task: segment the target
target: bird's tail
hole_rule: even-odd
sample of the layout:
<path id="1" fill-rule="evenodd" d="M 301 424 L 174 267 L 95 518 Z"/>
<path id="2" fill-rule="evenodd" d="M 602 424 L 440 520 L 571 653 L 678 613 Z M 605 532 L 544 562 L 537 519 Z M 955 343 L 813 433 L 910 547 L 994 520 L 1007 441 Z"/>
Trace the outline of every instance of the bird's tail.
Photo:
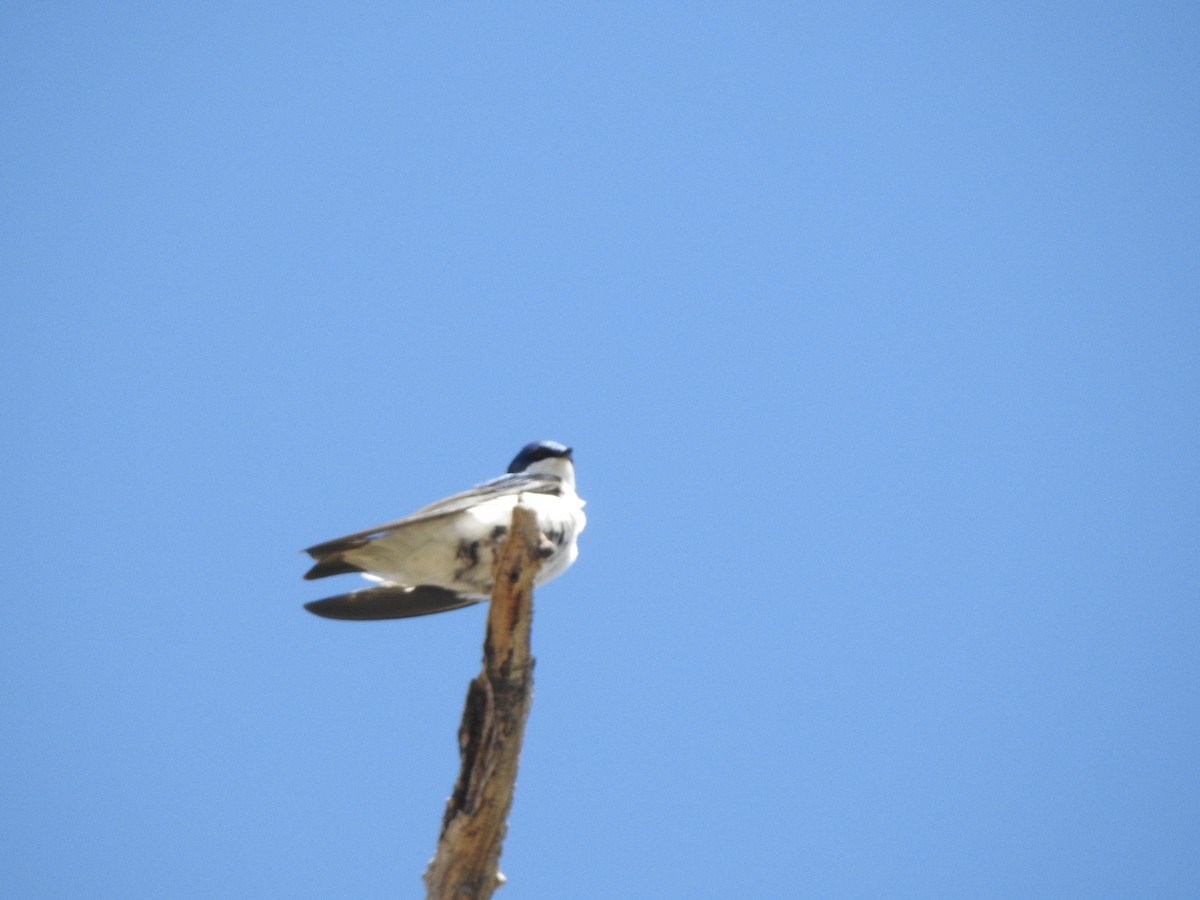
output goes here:
<path id="1" fill-rule="evenodd" d="M 305 608 L 316 615 L 331 619 L 350 620 L 376 620 L 415 617 L 452 610 L 484 601 L 487 597 L 462 594 L 439 587 L 424 585 L 408 587 L 391 584 L 385 584 L 307 603 Z"/>

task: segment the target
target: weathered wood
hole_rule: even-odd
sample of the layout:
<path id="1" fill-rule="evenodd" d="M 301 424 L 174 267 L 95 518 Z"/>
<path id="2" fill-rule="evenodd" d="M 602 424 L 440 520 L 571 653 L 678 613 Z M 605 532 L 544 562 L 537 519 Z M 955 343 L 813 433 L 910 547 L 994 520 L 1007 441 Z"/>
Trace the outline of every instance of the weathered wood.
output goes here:
<path id="1" fill-rule="evenodd" d="M 541 537 L 536 526 L 536 516 L 526 505 L 516 505 L 507 539 L 497 550 L 493 568 L 494 581 L 484 644 L 483 670 L 469 685 L 459 736 L 461 771 L 444 815 L 436 853 L 423 876 L 429 900 L 486 900 L 504 880 L 499 871 L 499 861 L 514 789 L 525 726 L 531 703 L 534 660 L 530 648 L 533 580 L 542 560 Z"/>

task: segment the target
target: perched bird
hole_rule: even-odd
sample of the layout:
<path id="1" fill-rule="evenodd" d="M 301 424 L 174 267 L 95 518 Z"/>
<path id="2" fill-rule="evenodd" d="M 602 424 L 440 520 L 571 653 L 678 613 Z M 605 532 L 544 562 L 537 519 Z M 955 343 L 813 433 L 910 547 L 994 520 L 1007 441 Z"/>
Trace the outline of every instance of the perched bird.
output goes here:
<path id="1" fill-rule="evenodd" d="M 310 547 L 306 551 L 316 562 L 304 577 L 308 580 L 355 572 L 379 584 L 375 586 L 311 602 L 305 608 L 320 616 L 337 619 L 369 620 L 412 617 L 450 610 L 488 600 L 491 591 L 493 548 L 506 536 L 514 506 L 522 501 L 536 513 L 539 530 L 547 542 L 547 554 L 534 582 L 542 585 L 565 571 L 578 557 L 576 538 L 585 526 L 584 503 L 576 494 L 572 449 L 552 440 L 529 443 L 514 458 L 506 474 L 439 501 L 396 521 Z"/>

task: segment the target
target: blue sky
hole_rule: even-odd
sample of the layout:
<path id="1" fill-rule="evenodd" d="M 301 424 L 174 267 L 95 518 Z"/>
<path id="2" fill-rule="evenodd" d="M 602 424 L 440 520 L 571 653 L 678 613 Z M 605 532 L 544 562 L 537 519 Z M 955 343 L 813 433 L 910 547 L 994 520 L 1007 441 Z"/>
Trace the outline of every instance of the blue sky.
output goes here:
<path id="1" fill-rule="evenodd" d="M 0 631 L 0 893 L 26 898 L 415 897 L 457 767 L 455 734 L 466 685 L 479 666 L 483 608 L 401 623 L 334 623 L 306 615 L 300 604 L 343 587 L 303 583 L 301 547 L 391 518 L 500 472 L 524 442 L 547 437 L 573 444 L 590 519 L 578 565 L 535 598 L 536 695 L 503 864 L 507 897 L 1193 897 L 1200 893 L 1200 486 L 1197 472 L 1200 306 L 1200 16 L 1193 4 L 514 4 L 14 4 L 0 8 L 0 254 L 6 624 Z"/>

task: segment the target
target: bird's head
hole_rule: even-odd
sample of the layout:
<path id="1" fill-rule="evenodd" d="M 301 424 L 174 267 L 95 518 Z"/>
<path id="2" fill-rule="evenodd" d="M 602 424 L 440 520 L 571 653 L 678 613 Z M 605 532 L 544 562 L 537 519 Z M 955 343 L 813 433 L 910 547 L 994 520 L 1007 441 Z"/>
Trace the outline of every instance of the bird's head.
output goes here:
<path id="1" fill-rule="evenodd" d="M 537 441 L 526 445 L 514 458 L 508 469 L 508 473 L 541 473 L 555 475 L 568 484 L 574 485 L 574 472 L 571 448 L 554 441 Z"/>

